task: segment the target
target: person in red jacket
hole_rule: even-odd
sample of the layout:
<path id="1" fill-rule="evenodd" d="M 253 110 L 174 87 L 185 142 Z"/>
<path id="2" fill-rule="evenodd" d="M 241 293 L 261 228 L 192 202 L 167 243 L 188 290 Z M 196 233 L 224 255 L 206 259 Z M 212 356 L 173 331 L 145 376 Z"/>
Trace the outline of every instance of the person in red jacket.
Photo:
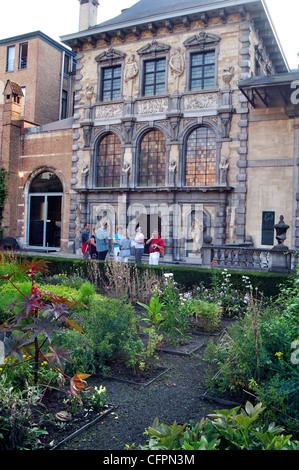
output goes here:
<path id="1" fill-rule="evenodd" d="M 149 250 L 150 255 L 149 256 L 149 264 L 152 265 L 158 265 L 159 263 L 160 256 L 164 250 L 165 247 L 163 239 L 160 236 L 158 230 L 154 230 L 152 234 L 152 237 L 147 240 L 146 244 L 150 245 Z"/>

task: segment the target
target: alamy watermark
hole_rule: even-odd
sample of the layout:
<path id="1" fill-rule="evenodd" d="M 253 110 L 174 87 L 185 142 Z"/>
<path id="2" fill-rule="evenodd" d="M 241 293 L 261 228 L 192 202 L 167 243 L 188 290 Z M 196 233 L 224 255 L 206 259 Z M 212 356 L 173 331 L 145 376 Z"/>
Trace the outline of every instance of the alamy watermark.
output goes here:
<path id="1" fill-rule="evenodd" d="M 291 355 L 291 363 L 294 364 L 299 364 L 299 339 L 294 341 L 291 344 L 291 349 L 295 349 L 295 350 Z"/>
<path id="2" fill-rule="evenodd" d="M 5 360 L 5 349 L 4 342 L 2 341 L 0 341 L 0 365 L 3 364 L 4 364 Z"/>
<path id="3" fill-rule="evenodd" d="M 296 80 L 291 83 L 291 88 L 296 90 L 291 93 L 291 103 L 295 105 L 299 104 L 299 80 Z"/>

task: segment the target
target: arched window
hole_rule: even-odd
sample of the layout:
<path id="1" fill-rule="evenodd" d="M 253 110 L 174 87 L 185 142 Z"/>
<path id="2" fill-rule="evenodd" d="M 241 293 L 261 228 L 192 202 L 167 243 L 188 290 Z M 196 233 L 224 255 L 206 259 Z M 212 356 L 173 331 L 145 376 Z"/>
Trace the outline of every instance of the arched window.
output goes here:
<path id="1" fill-rule="evenodd" d="M 52 172 L 48 171 L 46 171 L 37 175 L 33 180 L 30 186 L 30 193 L 48 193 L 52 192 L 61 193 L 63 192 L 63 188 L 61 182 L 57 176 Z"/>
<path id="2" fill-rule="evenodd" d="M 118 137 L 112 133 L 108 133 L 100 142 L 98 148 L 97 162 L 96 171 L 96 187 L 119 187 L 120 185 L 121 154 L 121 143 Z"/>
<path id="3" fill-rule="evenodd" d="M 146 133 L 140 144 L 139 159 L 139 165 L 138 186 L 165 186 L 166 157 L 166 139 L 162 132 L 158 130 L 153 130 Z"/>
<path id="4" fill-rule="evenodd" d="M 186 162 L 185 185 L 188 186 L 214 186 L 216 178 L 216 134 L 209 128 L 205 127 L 201 127 L 194 130 L 190 135 L 187 142 L 186 155 Z"/>

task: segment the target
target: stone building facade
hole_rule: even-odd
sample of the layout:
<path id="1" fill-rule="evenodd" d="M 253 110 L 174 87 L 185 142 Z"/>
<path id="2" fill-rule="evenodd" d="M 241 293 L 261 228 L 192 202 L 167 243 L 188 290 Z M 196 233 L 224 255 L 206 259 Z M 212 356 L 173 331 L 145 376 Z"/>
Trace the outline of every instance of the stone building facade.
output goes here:
<path id="1" fill-rule="evenodd" d="M 288 67 L 275 36 L 268 16 L 261 1 L 213 2 L 194 1 L 178 2 L 142 0 L 119 16 L 105 23 L 93 26 L 76 34 L 63 37 L 63 41 L 77 52 L 77 62 L 72 179 L 73 197 L 69 237 L 69 250 L 76 249 L 80 228 L 87 219 L 94 227 L 103 216 L 108 216 L 113 227 L 128 226 L 132 234 L 137 223 L 141 224 L 148 238 L 154 226 L 158 226 L 166 243 L 166 254 L 173 260 L 194 258 L 194 248 L 192 244 L 192 228 L 197 222 L 201 232 L 201 243 L 226 244 L 243 244 L 247 242 L 261 246 L 262 203 L 258 203 L 247 193 L 252 184 L 261 190 L 263 175 L 255 175 L 248 181 L 248 158 L 256 142 L 253 126 L 249 126 L 252 105 L 237 86 L 239 82 L 257 74 L 265 76 L 277 73 L 288 73 Z M 274 208 L 277 217 L 281 211 L 289 221 L 291 214 L 284 200 L 278 197 Z M 293 145 L 290 141 L 284 152 L 293 160 Z M 85 8 L 95 8 L 97 1 L 82 2 Z M 266 136 L 261 152 L 267 152 Z M 272 156 L 272 163 L 277 169 L 276 157 Z M 286 139 L 293 136 L 281 130 Z M 286 118 L 289 131 L 293 124 Z M 278 160 L 281 150 L 276 147 Z M 249 143 L 249 129 L 253 134 Z M 271 175 L 272 165 L 267 167 Z"/>
<path id="2" fill-rule="evenodd" d="M 291 74 L 264 3 L 250 0 L 197 1 L 141 0 L 111 20 L 97 25 L 97 0 L 80 0 L 80 30 L 61 39 L 76 53 L 75 100 L 73 120 L 57 126 L 28 129 L 22 134 L 19 164 L 24 176 L 19 192 L 19 203 L 23 211 L 15 235 L 23 246 L 31 247 L 30 231 L 34 231 L 32 203 L 38 196 L 49 197 L 49 180 L 44 187 L 39 175 L 51 173 L 52 195 L 61 197 L 61 227 L 59 248 L 73 252 L 80 251 L 80 233 L 86 220 L 94 229 L 104 217 L 109 223 L 111 237 L 119 226 L 127 228 L 132 237 L 137 225 L 141 225 L 146 238 L 158 227 L 165 242 L 165 260 L 201 263 L 200 246 L 205 245 L 221 245 L 250 246 L 272 248 L 274 241 L 274 225 L 282 213 L 286 223 L 291 226 L 286 243 L 292 248 L 298 247 L 299 231 L 297 200 L 298 188 L 298 107 L 291 86 L 297 78 L 296 73 Z M 44 224 L 43 248 L 47 235 L 47 225 Z"/>

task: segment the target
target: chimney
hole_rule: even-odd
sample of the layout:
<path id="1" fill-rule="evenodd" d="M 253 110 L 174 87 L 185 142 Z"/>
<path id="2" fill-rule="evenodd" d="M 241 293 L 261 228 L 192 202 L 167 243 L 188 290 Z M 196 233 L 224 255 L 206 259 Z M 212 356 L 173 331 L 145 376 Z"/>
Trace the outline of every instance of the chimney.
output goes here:
<path id="1" fill-rule="evenodd" d="M 97 23 L 97 10 L 99 5 L 98 0 L 79 0 L 80 4 L 79 23 L 79 31 L 83 31 L 86 30 L 91 27 L 95 26 Z"/>

